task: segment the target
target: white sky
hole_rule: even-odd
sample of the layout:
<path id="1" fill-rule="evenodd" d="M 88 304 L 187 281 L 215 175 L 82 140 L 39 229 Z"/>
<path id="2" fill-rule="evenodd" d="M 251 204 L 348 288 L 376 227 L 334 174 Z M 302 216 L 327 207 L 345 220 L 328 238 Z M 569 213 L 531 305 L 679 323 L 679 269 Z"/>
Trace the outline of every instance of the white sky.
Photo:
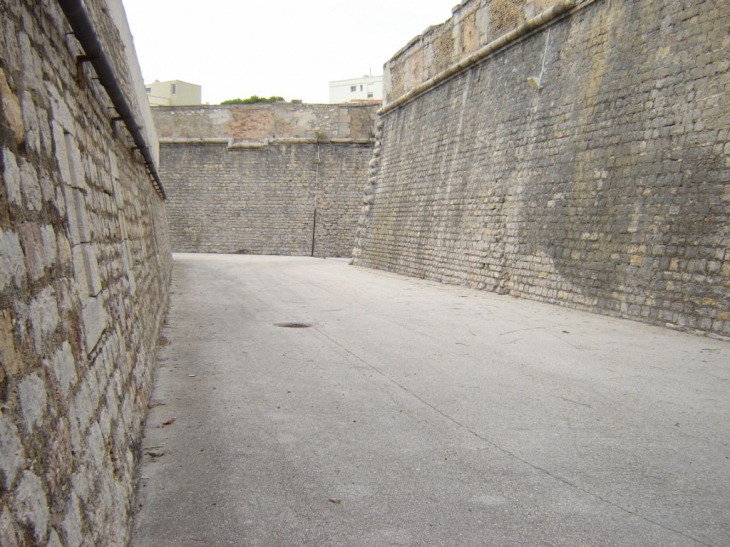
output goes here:
<path id="1" fill-rule="evenodd" d="M 176 79 L 202 85 L 203 102 L 217 104 L 226 99 L 278 95 L 288 100 L 299 99 L 312 103 L 327 103 L 329 99 L 329 81 L 361 77 L 371 71 L 373 75 L 382 74 L 382 66 L 395 53 L 430 25 L 442 23 L 451 16 L 451 9 L 459 0 L 195 0 L 123 0 L 146 83 Z"/>

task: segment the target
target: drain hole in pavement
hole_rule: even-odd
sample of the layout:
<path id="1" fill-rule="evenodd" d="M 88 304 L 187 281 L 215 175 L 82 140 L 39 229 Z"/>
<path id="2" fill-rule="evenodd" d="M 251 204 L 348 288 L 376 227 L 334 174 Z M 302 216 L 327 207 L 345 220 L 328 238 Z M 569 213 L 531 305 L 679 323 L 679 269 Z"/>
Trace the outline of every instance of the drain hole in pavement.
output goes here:
<path id="1" fill-rule="evenodd" d="M 308 328 L 312 326 L 312 324 L 310 323 L 292 322 L 282 322 L 280 323 L 275 323 L 274 326 L 285 328 Z"/>

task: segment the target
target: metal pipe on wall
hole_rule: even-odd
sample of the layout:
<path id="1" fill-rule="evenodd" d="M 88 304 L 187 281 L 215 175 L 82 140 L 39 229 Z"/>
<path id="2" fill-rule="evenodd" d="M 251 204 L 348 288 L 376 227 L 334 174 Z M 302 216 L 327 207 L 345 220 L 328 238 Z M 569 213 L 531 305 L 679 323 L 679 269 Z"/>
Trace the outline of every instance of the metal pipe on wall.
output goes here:
<path id="1" fill-rule="evenodd" d="M 137 148 L 143 157 L 145 165 L 152 178 L 152 182 L 157 192 L 165 200 L 166 195 L 149 146 L 142 131 L 142 127 L 137 123 L 132 109 L 122 89 L 111 65 L 104 51 L 95 28 L 84 5 L 82 0 L 58 0 L 59 5 L 63 11 L 76 37 L 86 54 L 87 60 L 92 64 L 101 84 L 105 89 L 116 111 L 130 133 Z"/>

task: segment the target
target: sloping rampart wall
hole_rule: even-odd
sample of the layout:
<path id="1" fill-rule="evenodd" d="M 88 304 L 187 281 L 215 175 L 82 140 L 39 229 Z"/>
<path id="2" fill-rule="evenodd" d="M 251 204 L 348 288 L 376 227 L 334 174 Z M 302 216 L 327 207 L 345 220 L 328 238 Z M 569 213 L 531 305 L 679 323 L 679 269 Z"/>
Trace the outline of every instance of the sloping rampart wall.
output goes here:
<path id="1" fill-rule="evenodd" d="M 730 335 L 730 36 L 730 4 L 709 0 L 639 0 L 632 2 L 599 0 L 579 2 L 578 8 L 527 34 L 400 105 L 392 96 L 382 118 L 354 254 L 359 264 L 643 321 L 722 336 Z M 530 76 L 541 84 L 538 90 L 527 83 Z"/>

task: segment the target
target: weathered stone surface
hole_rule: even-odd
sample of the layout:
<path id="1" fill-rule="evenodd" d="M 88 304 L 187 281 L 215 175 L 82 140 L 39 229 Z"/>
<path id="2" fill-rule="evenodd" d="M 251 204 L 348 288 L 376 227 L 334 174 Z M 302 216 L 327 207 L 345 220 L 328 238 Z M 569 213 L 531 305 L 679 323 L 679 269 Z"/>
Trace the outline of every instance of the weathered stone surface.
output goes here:
<path id="1" fill-rule="evenodd" d="M 81 511 L 78 497 L 72 492 L 67 508 L 67 513 L 63 522 L 62 527 L 66 541 L 66 547 L 81 547 L 83 540 L 82 531 L 83 527 L 81 515 Z"/>
<path id="2" fill-rule="evenodd" d="M 10 231 L 4 231 L 0 227 L 0 291 L 4 290 L 7 285 L 12 281 L 16 286 L 20 286 L 26 273 L 24 257 L 18 234 Z"/>
<path id="3" fill-rule="evenodd" d="M 328 139 L 342 137 L 369 139 L 372 135 L 377 106 L 314 104 L 280 102 L 267 104 L 179 107 L 157 107 L 152 110 L 160 138 L 165 139 L 191 138 L 196 139 L 231 139 L 235 142 L 260 141 L 276 138 L 321 138 Z"/>
<path id="4" fill-rule="evenodd" d="M 74 272 L 79 284 L 79 291 L 82 291 L 84 296 L 96 297 L 102 290 L 102 284 L 95 250 L 93 246 L 89 244 L 80 244 L 72 247 L 72 252 Z"/>
<path id="5" fill-rule="evenodd" d="M 163 202 L 152 186 L 145 168 L 130 152 L 128 134 L 112 127 L 109 97 L 97 81 L 89 64 L 81 64 L 86 76 L 86 89 L 79 89 L 76 56 L 82 53 L 57 2 L 0 1 L 0 49 L 3 53 L 0 74 L 0 302 L 0 543 L 4 546 L 52 545 L 65 547 L 83 545 L 125 545 L 128 540 L 128 523 L 139 425 L 144 418 L 157 339 L 167 306 L 171 256 Z M 143 91 L 138 98 L 131 90 L 131 64 L 110 9 L 121 10 L 116 0 L 84 3 L 135 111 L 149 106 Z M 128 420 L 120 418 L 119 399 L 131 400 Z M 142 299 L 130 290 L 129 278 L 133 278 Z"/>
<path id="6" fill-rule="evenodd" d="M 8 508 L 4 507 L 0 516 L 0 545 L 7 547 L 19 547 L 19 542 L 18 535 L 13 518 Z"/>
<path id="7" fill-rule="evenodd" d="M 9 148 L 3 148 L 2 151 L 3 178 L 8 201 L 12 204 L 18 206 L 22 206 L 21 179 L 20 168 L 19 168 L 16 155 Z"/>
<path id="8" fill-rule="evenodd" d="M 45 225 L 40 227 L 43 250 L 44 268 L 50 268 L 55 264 L 58 252 L 57 247 L 56 235 L 52 226 L 48 225 Z"/>
<path id="9" fill-rule="evenodd" d="M 29 311 L 31 331 L 34 338 L 36 352 L 41 353 L 44 346 L 54 334 L 60 320 L 57 303 L 55 296 L 55 292 L 52 287 L 46 287 L 38 296 L 30 302 Z"/>
<path id="10" fill-rule="evenodd" d="M 87 300 L 86 304 L 82 307 L 82 315 L 84 323 L 86 346 L 87 352 L 91 352 L 98 342 L 103 332 L 106 328 L 108 323 L 108 315 L 104 307 L 104 303 L 102 297 L 95 297 Z"/>
<path id="11" fill-rule="evenodd" d="M 52 359 L 52 368 L 56 379 L 64 397 L 66 399 L 70 388 L 76 384 L 78 378 L 75 366 L 75 362 L 71 347 L 68 341 L 65 341 Z"/>
<path id="12" fill-rule="evenodd" d="M 279 103 L 255 107 L 169 107 L 153 109 L 162 136 L 171 137 L 161 145 L 162 174 L 167 182 L 167 209 L 173 247 L 175 251 L 330 256 L 349 256 L 353 242 L 367 166 L 371 154 L 375 106 L 310 105 Z M 351 139 L 360 139 L 364 142 L 331 141 L 344 133 Z M 222 142 L 192 141 L 215 138 Z M 344 118 L 339 114 L 343 109 L 349 112 Z M 228 139 L 247 142 L 230 144 Z"/>
<path id="13" fill-rule="evenodd" d="M 39 181 L 38 174 L 34 168 L 30 163 L 24 161 L 21 165 L 21 173 L 22 183 L 21 188 L 26 208 L 36 211 L 40 210 L 42 203 L 42 191 Z"/>
<path id="14" fill-rule="evenodd" d="M 56 530 L 52 529 L 49 535 L 48 544 L 47 542 L 47 547 L 64 547 L 58 534 Z"/>
<path id="15" fill-rule="evenodd" d="M 727 32 L 730 10 L 716 2 L 643 0 L 638 2 L 578 2 L 585 7 L 525 38 L 384 115 L 381 155 L 376 159 L 377 182 L 369 191 L 359 224 L 366 230 L 358 235 L 359 263 L 400 273 L 473 286 L 504 293 L 699 332 L 728 336 L 730 328 L 724 314 L 730 310 L 729 279 L 721 261 L 730 246 L 730 172 L 726 162 L 730 106 L 727 90 L 730 85 Z M 393 79 L 408 80 L 407 54 L 402 52 L 390 64 Z M 470 0 L 459 7 L 463 14 L 491 3 Z M 540 90 L 528 86 L 527 77 L 540 76 Z M 506 3 L 493 1 L 490 10 Z"/>
<path id="16" fill-rule="evenodd" d="M 44 275 L 45 259 L 44 247 L 41 232 L 40 226 L 34 223 L 27 223 L 20 226 L 19 231 L 25 257 L 26 270 L 31 281 L 36 281 Z"/>
<path id="17" fill-rule="evenodd" d="M 387 62 L 384 69 L 384 103 L 387 104 L 474 54 L 483 46 L 498 39 L 526 22 L 540 13 L 559 4 L 562 0 L 465 0 L 452 8 L 452 17 L 444 23 L 434 25 L 425 30 L 423 34 L 414 38 Z"/>
<path id="18" fill-rule="evenodd" d="M 22 356 L 16 348 L 11 316 L 8 310 L 2 310 L 0 313 L 0 362 L 3 378 L 17 374 L 20 370 L 22 366 Z"/>
<path id="19" fill-rule="evenodd" d="M 20 144 L 24 142 L 25 138 L 25 132 L 19 100 L 10 88 L 8 84 L 4 70 L 0 67 L 0 97 L 9 129 L 13 132 L 16 144 Z"/>
<path id="20" fill-rule="evenodd" d="M 19 399 L 27 430 L 31 431 L 36 428 L 43 425 L 43 419 L 46 413 L 47 399 L 46 387 L 42 379 L 36 374 L 32 374 L 25 377 L 18 385 Z"/>
<path id="21" fill-rule="evenodd" d="M 8 417 L 4 415 L 0 415 L 0 441 L 2 441 L 2 449 L 0 452 L 0 469 L 4 478 L 4 489 L 8 490 L 15 480 L 17 473 L 21 470 L 25 460 L 24 450 L 22 445 L 17 427 L 12 423 Z"/>
<path id="22" fill-rule="evenodd" d="M 48 533 L 48 527 L 50 515 L 47 495 L 41 479 L 29 471 L 25 471 L 16 494 L 17 503 L 16 508 L 16 515 L 20 523 L 30 527 L 33 531 L 33 536 L 37 542 L 41 543 L 46 540 Z"/>

